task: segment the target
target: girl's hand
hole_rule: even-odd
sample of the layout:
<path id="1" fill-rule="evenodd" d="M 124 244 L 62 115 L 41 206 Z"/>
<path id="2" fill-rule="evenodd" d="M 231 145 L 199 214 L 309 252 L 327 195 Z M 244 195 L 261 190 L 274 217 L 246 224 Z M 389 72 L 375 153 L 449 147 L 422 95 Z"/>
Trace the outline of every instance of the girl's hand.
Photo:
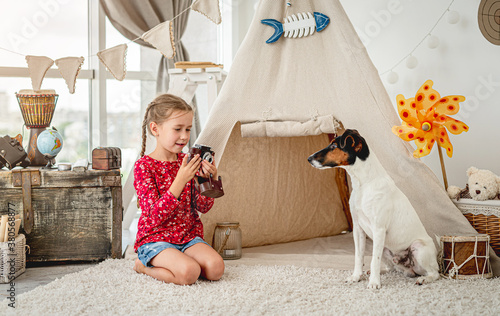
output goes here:
<path id="1" fill-rule="evenodd" d="M 188 163 L 188 155 L 185 155 L 185 156 L 182 161 L 181 166 L 177 174 L 176 179 L 180 179 L 178 180 L 185 185 L 187 183 L 192 179 L 200 168 L 200 166 L 201 160 L 200 155 L 196 154 Z"/>
<path id="2" fill-rule="evenodd" d="M 186 184 L 195 176 L 197 172 L 200 168 L 201 163 L 201 159 L 199 155 L 195 155 L 188 163 L 188 155 L 185 155 L 182 161 L 181 166 L 169 190 L 178 200 Z"/>
<path id="3" fill-rule="evenodd" d="M 199 174 L 201 176 L 205 178 L 209 178 L 210 176 L 211 173 L 213 177 L 215 179 L 217 179 L 217 169 L 215 165 L 205 160 L 202 160 L 201 163 L 201 168 Z"/>

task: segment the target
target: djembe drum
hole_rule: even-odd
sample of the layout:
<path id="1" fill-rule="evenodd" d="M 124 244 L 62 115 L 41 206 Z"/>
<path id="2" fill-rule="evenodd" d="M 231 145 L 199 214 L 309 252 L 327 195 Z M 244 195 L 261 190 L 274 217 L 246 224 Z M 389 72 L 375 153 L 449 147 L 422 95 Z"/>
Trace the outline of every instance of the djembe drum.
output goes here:
<path id="1" fill-rule="evenodd" d="M 30 131 L 28 150 L 28 157 L 32 166 L 45 166 L 48 160 L 41 154 L 37 148 L 37 141 L 38 135 L 46 129 L 50 125 L 54 112 L 58 97 L 54 90 L 41 90 L 37 92 L 33 90 L 20 90 L 16 95 L 22 114 L 26 126 Z"/>
<path id="2" fill-rule="evenodd" d="M 456 279 L 490 278 L 493 276 L 489 260 L 489 254 L 490 248 L 489 244 L 490 236 L 485 234 L 474 236 L 441 236 L 442 262 L 442 273 L 449 277 Z"/>

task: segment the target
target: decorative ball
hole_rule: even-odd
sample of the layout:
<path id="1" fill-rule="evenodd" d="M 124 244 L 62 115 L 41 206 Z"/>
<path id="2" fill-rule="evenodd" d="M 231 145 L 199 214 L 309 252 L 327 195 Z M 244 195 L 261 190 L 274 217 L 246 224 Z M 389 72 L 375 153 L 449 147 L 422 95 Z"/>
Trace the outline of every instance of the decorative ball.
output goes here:
<path id="1" fill-rule="evenodd" d="M 448 23 L 453 24 L 455 24 L 459 22 L 460 20 L 460 14 L 456 11 L 449 11 L 447 15 L 447 19 Z"/>
<path id="2" fill-rule="evenodd" d="M 387 79 L 388 83 L 393 84 L 394 84 L 398 81 L 399 77 L 397 73 L 393 71 L 392 71 L 387 75 Z"/>
<path id="3" fill-rule="evenodd" d="M 438 47 L 440 43 L 440 41 L 438 37 L 432 35 L 428 37 L 427 44 L 429 48 L 434 49 Z"/>
<path id="4" fill-rule="evenodd" d="M 63 145 L 63 141 L 62 137 L 57 130 L 53 129 L 48 129 L 39 134 L 37 141 L 37 148 L 42 154 L 51 158 L 55 157 L 61 150 Z"/>
<path id="5" fill-rule="evenodd" d="M 417 58 L 411 55 L 407 58 L 406 62 L 406 66 L 410 69 L 414 69 L 418 64 L 418 62 Z"/>

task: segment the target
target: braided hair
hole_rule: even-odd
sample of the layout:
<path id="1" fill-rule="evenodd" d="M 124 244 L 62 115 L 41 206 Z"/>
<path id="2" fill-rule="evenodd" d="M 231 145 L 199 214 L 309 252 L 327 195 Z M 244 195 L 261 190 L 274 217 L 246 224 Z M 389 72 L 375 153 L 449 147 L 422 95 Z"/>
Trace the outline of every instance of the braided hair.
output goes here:
<path id="1" fill-rule="evenodd" d="M 141 158 L 144 154 L 146 149 L 146 145 L 147 131 L 152 135 L 150 128 L 150 123 L 153 122 L 160 124 L 168 119 L 175 110 L 190 112 L 194 109 L 181 98 L 177 96 L 170 94 L 163 94 L 158 96 L 147 106 L 142 126 L 142 146 L 140 154 Z"/>

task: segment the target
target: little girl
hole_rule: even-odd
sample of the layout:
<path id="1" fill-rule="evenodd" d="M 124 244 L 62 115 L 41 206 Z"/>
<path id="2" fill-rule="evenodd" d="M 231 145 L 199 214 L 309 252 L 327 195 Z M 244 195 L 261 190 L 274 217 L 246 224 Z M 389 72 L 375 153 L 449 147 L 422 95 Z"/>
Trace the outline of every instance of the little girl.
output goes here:
<path id="1" fill-rule="evenodd" d="M 220 255 L 203 240 L 203 226 L 197 212 L 207 213 L 213 205 L 213 198 L 202 196 L 192 187 L 195 175 L 217 178 L 217 170 L 215 166 L 196 155 L 188 162 L 188 155 L 180 152 L 189 140 L 193 117 L 193 110 L 184 100 L 173 95 L 163 94 L 154 99 L 147 107 L 142 128 L 142 145 L 141 158 L 136 162 L 134 172 L 134 186 L 136 190 L 141 210 L 134 250 L 139 254 L 135 263 L 134 270 L 165 282 L 183 285 L 193 284 L 201 276 L 209 280 L 219 280 L 224 272 L 224 262 Z M 155 150 L 148 155 L 144 155 L 146 143 L 146 128 L 158 140 Z"/>

